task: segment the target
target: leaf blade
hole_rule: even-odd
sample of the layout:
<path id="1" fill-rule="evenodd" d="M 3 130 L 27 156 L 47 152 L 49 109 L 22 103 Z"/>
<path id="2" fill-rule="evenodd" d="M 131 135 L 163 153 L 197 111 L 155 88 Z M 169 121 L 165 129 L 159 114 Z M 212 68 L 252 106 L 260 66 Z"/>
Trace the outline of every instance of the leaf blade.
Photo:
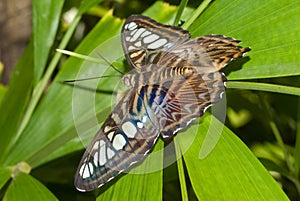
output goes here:
<path id="1" fill-rule="evenodd" d="M 54 41 L 58 27 L 61 13 L 64 2 L 64 0 L 48 0 L 44 1 L 34 0 L 33 3 L 33 29 L 34 35 L 33 33 L 34 53 L 34 63 L 35 85 L 41 77 L 45 69 L 49 53 Z"/>
<path id="2" fill-rule="evenodd" d="M 227 71 L 231 73 L 226 77 L 230 80 L 236 80 L 275 77 L 279 77 L 293 75 L 300 75 L 300 70 L 299 66 L 300 60 L 299 48 L 300 39 L 300 23 L 298 17 L 300 13 L 300 6 L 298 1 L 294 0 L 287 2 L 276 0 L 265 2 L 257 0 L 251 1 L 216 1 L 211 4 L 201 16 L 191 25 L 190 29 L 192 36 L 199 36 L 209 34 L 220 34 L 239 39 L 243 41 L 243 46 L 250 46 L 252 50 L 247 54 L 248 58 L 243 60 L 244 63 L 240 62 L 234 62 L 226 67 Z M 242 69 L 240 64 L 243 64 Z"/>
<path id="3" fill-rule="evenodd" d="M 207 115 L 199 126 L 197 134 L 192 144 L 183 156 L 187 166 L 187 170 L 191 180 L 192 185 L 199 200 L 271 200 L 289 200 L 276 182 L 252 153 L 230 130 L 225 127 L 224 128 L 217 144 L 207 157 L 203 159 L 198 158 L 201 147 L 205 138 L 204 133 L 207 133 L 210 128 L 221 126 L 220 121 L 217 125 L 210 123 L 210 122 L 214 117 L 210 115 Z M 184 134 L 178 136 L 181 147 L 186 149 L 186 141 L 188 137 L 188 133 L 183 137 Z M 200 167 L 202 171 L 198 171 Z M 232 192 L 239 192 L 238 194 Z"/>
<path id="4" fill-rule="evenodd" d="M 41 200 L 50 201 L 57 201 L 58 199 L 43 185 L 37 180 L 30 175 L 20 172 L 14 179 L 11 183 L 6 192 L 4 196 L 3 201 L 19 200 L 20 201 L 37 201 Z"/>

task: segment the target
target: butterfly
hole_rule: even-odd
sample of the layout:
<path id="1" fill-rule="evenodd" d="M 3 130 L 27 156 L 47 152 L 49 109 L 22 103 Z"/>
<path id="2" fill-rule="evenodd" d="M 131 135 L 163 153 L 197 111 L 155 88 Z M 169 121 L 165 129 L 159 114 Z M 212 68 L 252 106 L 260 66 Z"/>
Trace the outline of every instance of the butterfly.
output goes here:
<path id="1" fill-rule="evenodd" d="M 219 102 L 225 90 L 226 77 L 219 70 L 223 68 L 232 60 L 241 57 L 251 49 L 238 46 L 241 41 L 220 35 L 208 35 L 190 39 L 190 33 L 178 27 L 161 24 L 147 17 L 139 15 L 132 15 L 127 19 L 122 28 L 122 45 L 126 59 L 133 70 L 122 77 L 122 81 L 129 87 L 129 91 L 117 102 L 115 107 L 102 126 L 86 150 L 79 164 L 75 177 L 75 187 L 80 191 L 91 191 L 105 184 L 134 164 L 144 159 L 153 147 L 159 136 L 165 139 L 171 138 L 182 129 L 186 128 L 192 120 L 202 116 L 206 109 L 213 104 Z"/>

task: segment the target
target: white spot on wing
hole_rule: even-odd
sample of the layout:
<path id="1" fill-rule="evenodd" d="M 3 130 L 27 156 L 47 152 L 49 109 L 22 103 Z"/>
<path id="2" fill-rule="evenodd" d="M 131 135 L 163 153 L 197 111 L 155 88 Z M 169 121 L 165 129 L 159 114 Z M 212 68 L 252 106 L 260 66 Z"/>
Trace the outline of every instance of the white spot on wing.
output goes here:
<path id="1" fill-rule="evenodd" d="M 164 47 L 167 49 L 171 48 L 173 45 L 172 43 L 167 43 Z"/>
<path id="2" fill-rule="evenodd" d="M 220 99 L 222 99 L 224 92 L 221 92 L 220 95 Z"/>
<path id="3" fill-rule="evenodd" d="M 117 150 L 119 150 L 123 148 L 126 144 L 126 140 L 125 139 L 121 134 L 117 134 L 114 138 L 113 142 L 112 143 L 113 147 Z"/>
<path id="4" fill-rule="evenodd" d="M 145 123 L 147 120 L 148 119 L 146 115 L 145 114 L 142 118 L 142 122 Z"/>
<path id="5" fill-rule="evenodd" d="M 136 49 L 134 46 L 129 46 L 128 49 L 128 51 Z"/>
<path id="6" fill-rule="evenodd" d="M 112 129 L 112 127 L 108 126 L 107 125 L 104 129 L 105 134 L 106 133 Z"/>
<path id="7" fill-rule="evenodd" d="M 148 45 L 148 48 L 151 49 L 156 49 L 161 47 L 167 43 L 167 40 L 163 38 L 164 39 L 160 39 Z"/>
<path id="8" fill-rule="evenodd" d="M 185 49 L 177 49 L 176 51 L 176 49 L 170 52 L 174 53 L 178 54 L 176 53 L 181 53 L 185 51 Z"/>
<path id="9" fill-rule="evenodd" d="M 90 162 L 88 164 L 90 172 L 90 174 L 93 174 L 94 170 L 93 164 Z"/>
<path id="10" fill-rule="evenodd" d="M 99 146 L 99 141 L 96 141 L 92 149 L 94 150 L 98 150 Z"/>
<path id="11" fill-rule="evenodd" d="M 111 159 L 115 154 L 115 152 L 109 148 L 107 150 L 107 155 L 108 159 Z"/>
<path id="12" fill-rule="evenodd" d="M 143 128 L 143 123 L 141 122 L 137 122 L 137 127 L 139 128 Z"/>
<path id="13" fill-rule="evenodd" d="M 99 150 L 100 159 L 99 164 L 102 166 L 103 165 L 107 162 L 106 155 L 106 145 L 104 141 L 102 140 L 100 140 L 100 152 Z"/>
<path id="14" fill-rule="evenodd" d="M 144 28 L 139 28 L 141 29 L 138 29 L 129 41 L 129 42 L 133 42 L 136 41 L 145 30 Z"/>
<path id="15" fill-rule="evenodd" d="M 135 126 L 132 122 L 128 121 L 124 123 L 123 122 L 122 128 L 123 132 L 130 138 L 133 138 L 137 132 L 137 130 Z"/>
<path id="16" fill-rule="evenodd" d="M 98 152 L 95 152 L 94 157 L 93 155 L 93 160 L 95 165 L 98 166 L 98 160 L 99 156 Z"/>
<path id="17" fill-rule="evenodd" d="M 80 168 L 79 173 L 79 175 L 83 176 L 83 172 L 86 165 L 87 164 L 83 163 Z"/>
<path id="18" fill-rule="evenodd" d="M 113 113 L 111 117 L 112 117 L 112 119 L 116 122 L 120 122 L 121 120 L 117 114 L 115 113 Z"/>
<path id="19" fill-rule="evenodd" d="M 207 112 L 205 111 L 213 104 L 210 104 L 203 109 L 203 113 Z"/>
<path id="20" fill-rule="evenodd" d="M 150 35 L 145 37 L 143 40 L 144 43 L 150 43 L 158 39 L 160 37 L 156 34 L 152 34 Z"/>
<path id="21" fill-rule="evenodd" d="M 107 136 L 110 141 L 112 141 L 112 139 L 114 134 L 113 130 L 112 132 L 110 132 Z"/>
<path id="22" fill-rule="evenodd" d="M 86 164 L 83 164 L 80 169 L 80 172 L 79 172 L 81 175 L 83 179 L 90 177 L 93 172 L 93 165 L 90 163 Z"/>
<path id="23" fill-rule="evenodd" d="M 141 45 L 141 41 L 139 41 L 134 44 L 136 47 L 141 47 L 142 43 Z"/>
<path id="24" fill-rule="evenodd" d="M 136 33 L 138 29 L 133 30 L 130 34 L 131 36 L 135 34 Z"/>
<path id="25" fill-rule="evenodd" d="M 132 30 L 136 29 L 137 25 L 135 22 L 131 22 L 125 25 L 125 29 Z"/>
<path id="26" fill-rule="evenodd" d="M 146 31 L 140 36 L 143 37 L 150 35 L 152 33 L 150 31 Z"/>

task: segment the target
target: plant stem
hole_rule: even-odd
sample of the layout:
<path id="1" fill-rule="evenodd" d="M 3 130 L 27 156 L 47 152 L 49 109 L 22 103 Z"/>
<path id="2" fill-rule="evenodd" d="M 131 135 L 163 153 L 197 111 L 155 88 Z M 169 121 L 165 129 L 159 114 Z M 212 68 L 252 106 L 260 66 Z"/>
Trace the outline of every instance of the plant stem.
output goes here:
<path id="1" fill-rule="evenodd" d="M 286 86 L 274 84 L 261 83 L 251 82 L 242 82 L 234 81 L 230 81 L 226 83 L 226 87 L 229 88 L 246 89 L 251 90 L 255 90 L 271 92 L 287 94 L 300 96 L 300 88 L 296 87 Z"/>
<path id="2" fill-rule="evenodd" d="M 184 201 L 188 201 L 188 195 L 186 185 L 184 169 L 183 164 L 183 157 L 182 155 L 180 146 L 178 142 L 178 140 L 175 136 L 174 141 L 174 142 L 176 153 L 176 158 L 178 158 L 177 163 L 179 178 L 180 185 L 181 191 L 182 200 Z"/>
<path id="3" fill-rule="evenodd" d="M 291 172 L 294 172 L 294 168 L 292 162 L 291 162 L 289 154 L 285 146 L 279 131 L 276 125 L 273 121 L 270 121 L 270 126 L 278 143 L 282 150 L 288 167 Z"/>
<path id="4" fill-rule="evenodd" d="M 183 24 L 182 27 L 184 29 L 188 29 L 191 24 L 198 18 L 201 13 L 205 10 L 212 0 L 204 0 L 198 7 L 194 12 L 190 19 Z"/>
<path id="5" fill-rule="evenodd" d="M 186 7 L 188 0 L 181 0 L 177 13 L 175 19 L 173 23 L 174 26 L 177 26 L 178 25 L 182 14 L 185 7 Z"/>

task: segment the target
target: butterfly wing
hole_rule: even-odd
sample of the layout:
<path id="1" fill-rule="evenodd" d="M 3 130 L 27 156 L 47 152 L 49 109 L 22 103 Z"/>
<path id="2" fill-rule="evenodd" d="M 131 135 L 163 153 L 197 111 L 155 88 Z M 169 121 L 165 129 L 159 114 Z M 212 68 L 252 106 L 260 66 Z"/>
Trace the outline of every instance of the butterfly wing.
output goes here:
<path id="1" fill-rule="evenodd" d="M 156 105 L 152 107 L 158 119 L 159 125 L 161 129 L 161 134 L 164 138 L 168 138 L 174 135 L 179 131 L 187 127 L 192 120 L 201 116 L 202 116 L 206 109 L 213 104 L 219 102 L 225 90 L 224 81 L 226 80 L 225 76 L 221 73 L 217 71 L 201 75 L 202 74 L 192 73 L 188 76 L 183 75 L 173 79 L 163 82 L 161 85 L 164 90 L 163 96 L 159 100 L 155 102 Z"/>
<path id="2" fill-rule="evenodd" d="M 250 51 L 250 48 L 243 48 L 238 46 L 241 41 L 231 38 L 220 35 L 208 35 L 189 40 L 170 49 L 157 63 L 157 65 L 162 65 L 167 67 L 171 67 L 175 68 L 181 66 L 192 66 L 199 67 L 199 73 L 203 74 L 206 73 L 217 71 L 225 67 L 231 60 L 241 58 L 246 52 Z"/>
<path id="3" fill-rule="evenodd" d="M 121 99 L 111 114 L 106 120 L 86 150 L 79 164 L 75 177 L 75 186 L 80 191 L 90 191 L 103 185 L 135 163 L 143 159 L 153 146 L 159 135 L 159 130 L 155 124 L 155 120 L 145 102 L 144 91 L 143 87 L 138 91 L 131 90 L 130 93 Z"/>
<path id="4" fill-rule="evenodd" d="M 180 130 L 184 128 L 194 119 L 203 115 L 204 111 L 211 105 L 220 101 L 222 95 L 225 91 L 225 85 L 226 77 L 219 70 L 228 64 L 232 60 L 242 57 L 251 48 L 243 48 L 238 46 L 240 41 L 220 35 L 208 35 L 190 40 L 171 48 L 157 63 L 158 68 L 157 75 L 166 75 L 164 72 L 169 71 L 166 81 L 162 80 L 161 85 L 168 89 L 164 100 L 158 104 L 158 114 L 160 127 L 163 128 L 161 132 L 163 137 L 169 137 L 175 134 Z M 159 78 L 156 78 L 156 82 L 159 82 Z"/>
<path id="5" fill-rule="evenodd" d="M 160 24 L 153 20 L 147 17 L 138 15 L 133 15 L 128 17 L 122 29 L 122 44 L 125 55 L 127 60 L 132 68 L 134 68 L 140 71 L 142 67 L 148 64 L 153 64 L 157 62 L 163 54 L 171 48 L 188 40 L 190 36 L 189 32 L 178 27 L 173 26 L 169 26 Z"/>
<path id="6" fill-rule="evenodd" d="M 232 60 L 243 56 L 243 54 L 251 49 L 238 47 L 239 41 L 222 36 L 210 35 L 189 40 L 190 33 L 177 27 L 162 25 L 149 18 L 135 15 L 127 19 L 122 29 L 122 44 L 127 60 L 132 68 L 138 71 L 127 76 L 128 84 L 133 89 L 119 101 L 112 113 L 107 119 L 85 152 L 78 167 L 75 177 L 75 187 L 81 191 L 89 191 L 99 187 L 113 178 L 135 163 L 143 159 L 153 146 L 160 132 L 164 138 L 172 136 L 185 127 L 195 118 L 202 116 L 206 108 L 215 103 L 220 101 L 222 94 L 225 90 L 225 76 L 219 70 Z"/>

